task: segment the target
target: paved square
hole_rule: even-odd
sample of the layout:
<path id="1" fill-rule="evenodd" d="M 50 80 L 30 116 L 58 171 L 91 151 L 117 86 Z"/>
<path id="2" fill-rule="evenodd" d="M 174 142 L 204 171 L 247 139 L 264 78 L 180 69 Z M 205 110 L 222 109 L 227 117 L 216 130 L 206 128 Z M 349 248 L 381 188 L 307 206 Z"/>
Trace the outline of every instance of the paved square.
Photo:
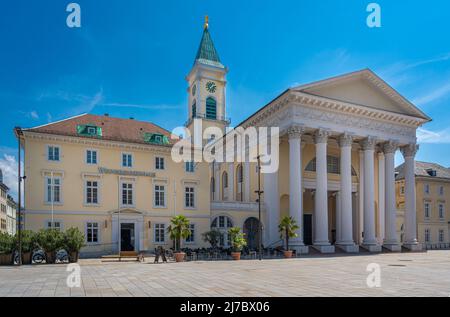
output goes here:
<path id="1" fill-rule="evenodd" d="M 383 254 L 373 255 L 367 254 L 355 255 L 311 256 L 287 260 L 283 259 L 258 261 L 254 260 L 208 262 L 204 261 L 180 263 L 153 264 L 149 258 L 146 263 L 124 262 L 120 263 L 116 262 L 103 263 L 99 260 L 80 260 L 82 283 L 80 288 L 68 288 L 65 283 L 69 272 L 66 272 L 67 265 L 38 265 L 18 267 L 0 267 L 0 296 L 174 296 L 235 296 L 239 297 L 254 296 L 441 296 L 450 297 L 450 250 L 422 253 Z M 366 269 L 369 263 L 378 263 L 381 268 L 381 288 L 369 288 L 365 282 L 369 273 Z"/>

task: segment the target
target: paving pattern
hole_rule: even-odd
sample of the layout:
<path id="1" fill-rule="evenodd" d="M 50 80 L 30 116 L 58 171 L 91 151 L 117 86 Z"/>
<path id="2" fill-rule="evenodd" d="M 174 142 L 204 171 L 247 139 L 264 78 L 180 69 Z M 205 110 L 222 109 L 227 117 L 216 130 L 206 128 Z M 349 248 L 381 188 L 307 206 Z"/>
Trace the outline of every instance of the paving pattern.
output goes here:
<path id="1" fill-rule="evenodd" d="M 149 258 L 145 263 L 129 262 L 102 262 L 98 259 L 80 260 L 81 276 L 81 287 L 68 288 L 66 281 L 69 274 L 66 264 L 24 266 L 20 267 L 0 267 L 0 297 L 9 296 L 141 296 L 161 297 L 170 296 L 204 296 L 211 297 L 234 296 L 238 297 L 281 296 L 437 296 L 450 297 L 450 250 L 423 253 L 377 254 L 318 256 L 310 256 L 292 259 L 277 259 L 260 261 L 254 260 L 230 261 L 200 261 L 180 263 L 153 264 Z M 381 287 L 368 288 L 366 280 L 369 274 L 366 267 L 371 263 L 377 263 L 381 270 Z"/>

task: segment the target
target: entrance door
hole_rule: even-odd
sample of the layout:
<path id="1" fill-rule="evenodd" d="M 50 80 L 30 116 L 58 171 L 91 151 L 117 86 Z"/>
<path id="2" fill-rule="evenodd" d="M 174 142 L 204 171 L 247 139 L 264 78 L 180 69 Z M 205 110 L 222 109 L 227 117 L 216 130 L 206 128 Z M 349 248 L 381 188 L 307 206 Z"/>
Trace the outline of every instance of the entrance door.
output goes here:
<path id="1" fill-rule="evenodd" d="M 307 245 L 312 245 L 312 214 L 304 214 L 303 219 L 303 227 L 304 225 L 303 232 L 303 236 L 304 244 Z"/>
<path id="2" fill-rule="evenodd" d="M 135 232 L 134 223 L 122 223 L 121 226 L 121 251 L 134 251 L 135 249 Z"/>
<path id="3" fill-rule="evenodd" d="M 246 220 L 244 224 L 244 230 L 245 237 L 247 241 L 247 245 L 251 250 L 255 250 L 258 248 L 259 242 L 259 225 L 258 227 L 259 222 L 257 218 L 251 217 Z"/>

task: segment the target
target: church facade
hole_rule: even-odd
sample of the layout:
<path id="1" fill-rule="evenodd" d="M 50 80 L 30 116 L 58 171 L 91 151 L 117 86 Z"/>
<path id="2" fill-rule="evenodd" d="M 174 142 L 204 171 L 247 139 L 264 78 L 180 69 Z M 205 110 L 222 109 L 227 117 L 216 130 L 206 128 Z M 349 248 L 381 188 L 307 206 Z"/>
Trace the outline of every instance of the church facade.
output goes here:
<path id="1" fill-rule="evenodd" d="M 358 252 L 360 247 L 377 253 L 383 248 L 399 252 L 402 246 L 414 250 L 422 248 L 417 239 L 415 174 L 416 129 L 431 119 L 369 69 L 359 71 L 288 89 L 237 126 L 242 128 L 257 127 L 279 127 L 279 167 L 276 172 L 260 175 L 260 181 L 263 192 L 261 204 L 262 242 L 265 247 L 274 247 L 282 244 L 278 230 L 279 220 L 285 216 L 292 216 L 299 225 L 298 236 L 290 244 L 300 253 L 309 252 L 311 247 L 323 253 L 332 253 L 338 248 L 346 252 Z M 169 132 L 152 123 L 86 114 L 38 127 L 15 130 L 25 154 L 25 228 L 35 230 L 53 226 L 62 230 L 76 226 L 86 233 L 87 244 L 83 253 L 100 254 L 126 250 L 150 250 L 159 245 L 172 246 L 166 230 L 172 216 L 182 214 L 190 218 L 192 235 L 182 245 L 194 248 L 207 246 L 201 234 L 212 229 L 222 232 L 219 245 L 229 247 L 228 228 L 239 227 L 245 232 L 250 249 L 259 246 L 257 194 L 259 173 L 255 162 L 173 162 L 170 152 L 176 141 Z M 222 63 L 216 50 L 206 22 L 194 65 L 187 77 L 188 91 L 188 118 L 185 127 L 194 134 L 195 122 L 201 121 L 203 130 L 213 126 L 224 133 L 231 123 L 226 115 L 226 77 L 228 70 Z M 405 158 L 404 239 L 399 240 L 396 204 L 394 154 L 400 150 Z"/>

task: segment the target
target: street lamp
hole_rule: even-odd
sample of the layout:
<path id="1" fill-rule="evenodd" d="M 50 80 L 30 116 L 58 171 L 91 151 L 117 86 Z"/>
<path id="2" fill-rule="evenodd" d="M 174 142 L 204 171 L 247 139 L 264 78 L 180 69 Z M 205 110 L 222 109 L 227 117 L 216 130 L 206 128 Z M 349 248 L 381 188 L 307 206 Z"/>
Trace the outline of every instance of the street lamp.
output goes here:
<path id="1" fill-rule="evenodd" d="M 262 260 L 262 232 L 261 211 L 261 195 L 265 192 L 261 191 L 261 163 L 260 161 L 261 155 L 258 154 L 257 159 L 258 163 L 257 167 L 258 173 L 258 190 L 254 192 L 258 194 L 258 200 L 257 198 L 258 206 L 258 226 L 259 244 L 258 249 L 259 247 L 259 260 Z"/>
<path id="2" fill-rule="evenodd" d="M 18 231 L 18 265 L 21 266 L 22 264 L 22 236 L 21 238 L 22 230 L 22 217 L 21 208 L 22 210 L 21 203 L 21 185 L 22 181 L 26 179 L 26 176 L 21 176 L 21 139 L 23 136 L 23 132 L 21 128 L 17 127 L 13 130 L 15 130 L 18 140 L 18 204 L 17 202 L 18 210 L 18 219 L 19 221 L 17 229 Z M 17 218 L 16 221 L 17 223 Z"/>

